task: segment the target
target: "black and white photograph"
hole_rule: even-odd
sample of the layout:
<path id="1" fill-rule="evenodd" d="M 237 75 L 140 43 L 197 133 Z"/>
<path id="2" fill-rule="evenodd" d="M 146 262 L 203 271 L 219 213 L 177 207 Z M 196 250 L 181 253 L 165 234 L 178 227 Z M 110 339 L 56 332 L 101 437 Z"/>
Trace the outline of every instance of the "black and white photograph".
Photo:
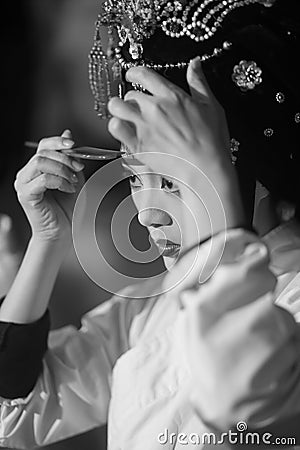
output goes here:
<path id="1" fill-rule="evenodd" d="M 0 166 L 0 448 L 22 450 L 117 450 L 300 449 L 300 0 L 20 0 L 18 4 L 7 3 L 1 15 L 1 66 L 2 144 Z"/>

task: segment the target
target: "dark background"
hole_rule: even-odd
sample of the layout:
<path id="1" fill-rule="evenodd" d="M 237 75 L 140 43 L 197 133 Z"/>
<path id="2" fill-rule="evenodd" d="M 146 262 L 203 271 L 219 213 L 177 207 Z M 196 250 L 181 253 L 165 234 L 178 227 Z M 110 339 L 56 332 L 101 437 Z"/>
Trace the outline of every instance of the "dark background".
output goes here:
<path id="1" fill-rule="evenodd" d="M 17 201 L 13 187 L 13 183 L 17 172 L 34 153 L 24 147 L 24 140 L 38 141 L 43 137 L 61 134 L 64 129 L 68 128 L 72 130 L 76 145 L 87 145 L 111 148 L 117 148 L 117 143 L 112 140 L 106 130 L 106 122 L 100 120 L 93 110 L 93 101 L 88 82 L 88 54 L 93 42 L 94 23 L 97 17 L 100 3 L 96 0 L 25 0 L 7 3 L 1 14 L 1 106 L 2 112 L 1 131 L 0 190 L 0 214 L 7 214 L 12 218 L 15 243 L 22 255 L 30 236 L 30 230 L 22 210 Z M 58 281 L 53 294 L 50 308 L 53 329 L 71 323 L 79 325 L 82 314 L 96 306 L 110 296 L 91 281 L 80 266 L 72 250 L 60 272 Z M 77 450 L 84 448 L 101 450 L 106 448 L 106 430 L 102 428 L 48 447 L 52 449 Z M 122 198 L 129 193 L 128 184 L 124 181 L 111 194 L 112 201 L 106 201 L 106 213 Z M 147 240 L 147 234 L 135 221 L 136 234 L 143 246 Z M 87 177 L 99 167 L 99 163 L 89 162 L 86 166 L 85 173 Z"/>

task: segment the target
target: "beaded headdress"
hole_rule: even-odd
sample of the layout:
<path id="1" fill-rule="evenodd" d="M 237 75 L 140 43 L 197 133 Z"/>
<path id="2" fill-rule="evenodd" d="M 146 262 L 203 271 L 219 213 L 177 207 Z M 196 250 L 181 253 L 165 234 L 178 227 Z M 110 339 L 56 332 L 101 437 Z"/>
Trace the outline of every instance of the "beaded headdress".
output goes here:
<path id="1" fill-rule="evenodd" d="M 94 45 L 90 54 L 90 82 L 95 99 L 95 108 L 100 117 L 107 117 L 107 103 L 111 95 L 122 94 L 128 89 L 141 87 L 126 85 L 124 76 L 127 69 L 135 65 L 145 65 L 156 70 L 183 88 L 188 89 L 186 82 L 186 69 L 190 60 L 196 56 L 200 56 L 205 75 L 214 93 L 226 112 L 231 136 L 232 158 L 237 167 L 245 203 L 249 205 L 253 199 L 253 187 L 257 178 L 277 198 L 290 199 L 300 204 L 300 190 L 298 186 L 300 163 L 300 93 L 299 84 L 300 74 L 296 62 L 300 48 L 300 0 L 112 0 L 108 0 L 103 3 L 96 25 Z M 107 52 L 103 48 L 103 35 L 108 36 Z"/>
<path id="2" fill-rule="evenodd" d="M 112 84 L 114 80 L 118 83 L 121 96 L 122 69 L 128 69 L 135 65 L 144 65 L 159 70 L 166 68 L 183 68 L 187 67 L 189 60 L 158 64 L 145 57 L 143 43 L 153 35 L 159 29 L 167 36 L 174 38 L 189 37 L 195 44 L 211 40 L 222 26 L 228 15 L 236 10 L 257 4 L 266 7 L 272 6 L 276 0 L 206 0 L 202 1 L 196 0 L 105 0 L 97 20 L 93 47 L 90 53 L 90 83 L 95 99 L 95 108 L 99 116 L 103 118 L 107 117 L 107 103 L 112 94 Z M 222 48 L 214 47 L 211 53 L 201 55 L 203 61 L 219 55 L 224 50 L 228 49 L 232 45 L 228 42 L 224 42 Z M 103 26 L 107 28 L 109 38 L 108 49 L 104 52 L 102 43 L 101 30 Z M 124 46 L 128 47 L 128 57 L 124 58 L 121 51 Z"/>

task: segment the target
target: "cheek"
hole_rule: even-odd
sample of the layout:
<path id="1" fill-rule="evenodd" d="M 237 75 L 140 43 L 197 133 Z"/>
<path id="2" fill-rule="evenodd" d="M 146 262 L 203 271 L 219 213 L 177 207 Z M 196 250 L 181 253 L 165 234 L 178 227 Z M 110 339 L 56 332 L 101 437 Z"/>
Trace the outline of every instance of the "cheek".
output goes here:
<path id="1" fill-rule="evenodd" d="M 185 233 L 186 227 L 186 220 L 193 220 L 193 214 L 187 207 L 180 198 L 176 198 L 168 201 L 168 209 L 172 215 L 173 223 L 171 227 L 167 231 L 170 237 L 174 242 L 180 243 L 184 249 L 188 244 L 190 237 Z"/>
<path id="2" fill-rule="evenodd" d="M 134 195 L 136 191 L 135 190 L 131 188 L 131 197 L 132 201 L 138 212 L 140 211 L 141 207 L 141 203 L 138 195 Z"/>
<path id="3" fill-rule="evenodd" d="M 183 213 L 184 215 L 183 205 L 179 198 L 174 197 L 176 198 L 172 198 L 168 199 L 167 207 L 169 213 L 172 218 L 173 222 L 173 226 L 174 226 L 180 230 L 183 231 Z"/>

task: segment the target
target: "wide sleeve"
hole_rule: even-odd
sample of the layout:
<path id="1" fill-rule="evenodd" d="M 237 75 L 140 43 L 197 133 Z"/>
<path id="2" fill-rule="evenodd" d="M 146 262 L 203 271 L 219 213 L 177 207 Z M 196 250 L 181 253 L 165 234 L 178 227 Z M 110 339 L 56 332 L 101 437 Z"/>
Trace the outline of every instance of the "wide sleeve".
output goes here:
<path id="1" fill-rule="evenodd" d="M 110 398 L 112 369 L 118 357 L 128 349 L 128 335 L 131 321 L 135 312 L 130 307 L 130 301 L 120 297 L 115 297 L 84 316 L 80 330 L 70 326 L 51 332 L 49 338 L 48 349 L 43 360 L 43 370 L 34 388 L 26 398 L 12 399 L 0 398 L 0 446 L 12 448 L 30 449 L 36 446 L 43 446 L 86 431 L 106 423 Z M 122 297 L 127 296 L 124 290 Z"/>
<path id="2" fill-rule="evenodd" d="M 242 420 L 252 430 L 271 430 L 283 433 L 289 430 L 292 436 L 299 434 L 300 395 L 300 327 L 289 312 L 275 304 L 276 278 L 270 270 L 268 250 L 264 243 L 254 235 L 243 230 L 233 230 L 214 238 L 214 242 L 207 242 L 197 253 L 191 252 L 178 265 L 167 283 L 174 284 L 177 275 L 185 279 L 177 289 L 177 295 L 182 305 L 178 345 L 191 371 L 190 401 L 203 421 L 214 429 L 226 431 Z M 295 425 L 291 431 L 291 424 Z"/>

